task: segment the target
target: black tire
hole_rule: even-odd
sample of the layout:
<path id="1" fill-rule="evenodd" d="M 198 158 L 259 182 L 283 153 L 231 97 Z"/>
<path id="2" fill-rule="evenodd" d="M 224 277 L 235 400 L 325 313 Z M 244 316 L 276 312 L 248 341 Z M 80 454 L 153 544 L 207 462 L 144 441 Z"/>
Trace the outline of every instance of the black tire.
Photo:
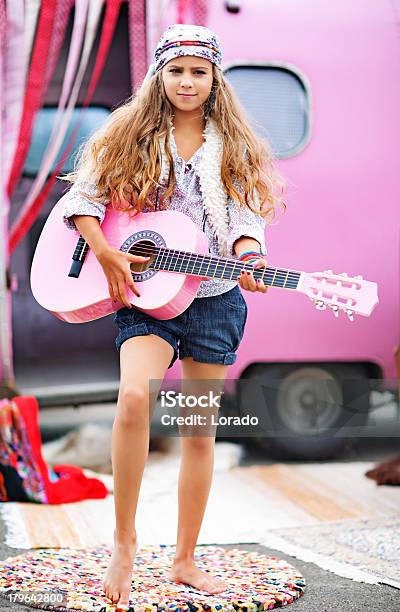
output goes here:
<path id="1" fill-rule="evenodd" d="M 337 456 L 352 446 L 361 427 L 367 423 L 370 406 L 370 384 L 363 369 L 357 365 L 341 364 L 286 364 L 270 366 L 262 364 L 255 367 L 250 376 L 239 381 L 239 410 L 242 415 L 248 414 L 257 416 L 260 424 L 260 435 L 256 435 L 246 442 L 253 442 L 265 449 L 274 457 L 297 459 L 327 459 Z"/>

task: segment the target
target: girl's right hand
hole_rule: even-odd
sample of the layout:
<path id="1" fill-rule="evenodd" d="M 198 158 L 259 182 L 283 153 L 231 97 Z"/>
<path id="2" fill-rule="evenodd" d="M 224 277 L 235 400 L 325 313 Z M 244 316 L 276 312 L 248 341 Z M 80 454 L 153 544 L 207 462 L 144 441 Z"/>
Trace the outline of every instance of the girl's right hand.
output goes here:
<path id="1" fill-rule="evenodd" d="M 150 258 L 149 256 L 145 257 L 123 252 L 113 247 L 109 247 L 96 256 L 102 267 L 108 282 L 109 293 L 112 300 L 121 302 L 127 307 L 131 309 L 132 305 L 127 298 L 126 285 L 131 289 L 133 293 L 140 297 L 140 294 L 133 281 L 130 265 L 133 262 L 140 263 L 148 261 Z"/>

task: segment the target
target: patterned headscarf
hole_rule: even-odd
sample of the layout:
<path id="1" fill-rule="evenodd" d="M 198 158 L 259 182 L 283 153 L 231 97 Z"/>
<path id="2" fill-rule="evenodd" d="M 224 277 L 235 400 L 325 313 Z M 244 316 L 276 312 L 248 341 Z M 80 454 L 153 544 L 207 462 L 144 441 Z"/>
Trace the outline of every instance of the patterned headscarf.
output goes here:
<path id="1" fill-rule="evenodd" d="M 222 57 L 222 53 L 220 43 L 216 34 L 206 27 L 187 24 L 175 24 L 170 26 L 162 35 L 158 43 L 154 52 L 154 63 L 150 65 L 145 80 L 156 73 L 168 62 L 175 57 L 186 56 L 195 56 L 202 57 L 209 60 L 221 69 Z"/>

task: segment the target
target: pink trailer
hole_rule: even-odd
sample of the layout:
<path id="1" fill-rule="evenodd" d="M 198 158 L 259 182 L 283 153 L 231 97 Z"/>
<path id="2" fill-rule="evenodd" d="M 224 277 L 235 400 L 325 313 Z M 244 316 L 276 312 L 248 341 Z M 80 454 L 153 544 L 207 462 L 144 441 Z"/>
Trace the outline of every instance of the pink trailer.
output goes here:
<path id="1" fill-rule="evenodd" d="M 280 157 L 279 166 L 288 183 L 287 213 L 279 216 L 278 224 L 265 230 L 270 264 L 309 271 L 332 269 L 336 273 L 345 272 L 378 282 L 380 303 L 369 318 L 359 317 L 352 322 L 345 317 L 334 318 L 330 312 L 316 310 L 301 296 L 271 288 L 266 295 L 243 292 L 249 308 L 247 325 L 236 363 L 230 367 L 230 377 L 235 380 L 249 379 L 236 389 L 245 407 L 249 409 L 249 398 L 261 400 L 260 383 L 269 387 L 268 401 L 261 408 L 272 413 L 281 434 L 268 436 L 267 445 L 289 453 L 312 457 L 339 450 L 346 442 L 345 436 L 331 437 L 345 421 L 357 425 L 365 424 L 369 406 L 369 391 L 376 387 L 397 390 L 399 370 L 399 282 L 398 265 L 399 243 L 399 203 L 396 195 L 399 130 L 400 82 L 396 77 L 400 44 L 397 36 L 400 14 L 390 0 L 373 4 L 363 0 L 352 2 L 268 2 L 252 0 L 230 4 L 240 7 L 239 12 L 227 14 L 223 2 L 211 3 L 208 25 L 219 33 L 224 43 L 225 68 L 248 110 L 266 130 Z M 348 421 L 352 410 L 357 413 L 354 421 Z"/>

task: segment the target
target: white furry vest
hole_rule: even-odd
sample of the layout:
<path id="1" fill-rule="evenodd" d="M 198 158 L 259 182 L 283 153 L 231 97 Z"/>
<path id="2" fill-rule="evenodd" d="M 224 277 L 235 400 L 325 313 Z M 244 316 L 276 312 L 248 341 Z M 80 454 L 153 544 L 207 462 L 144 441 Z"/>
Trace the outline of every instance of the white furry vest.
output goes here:
<path id="1" fill-rule="evenodd" d="M 227 195 L 221 179 L 221 168 L 223 148 L 223 139 L 214 121 L 210 117 L 203 132 L 205 141 L 199 168 L 200 187 L 203 199 L 203 205 L 214 234 L 218 241 L 220 256 L 228 257 L 227 246 L 229 217 L 227 203 Z M 165 150 L 165 136 L 160 141 L 162 162 L 159 182 L 164 185 L 167 183 L 169 172 L 169 162 Z M 172 128 L 172 123 L 170 120 L 170 135 Z"/>

